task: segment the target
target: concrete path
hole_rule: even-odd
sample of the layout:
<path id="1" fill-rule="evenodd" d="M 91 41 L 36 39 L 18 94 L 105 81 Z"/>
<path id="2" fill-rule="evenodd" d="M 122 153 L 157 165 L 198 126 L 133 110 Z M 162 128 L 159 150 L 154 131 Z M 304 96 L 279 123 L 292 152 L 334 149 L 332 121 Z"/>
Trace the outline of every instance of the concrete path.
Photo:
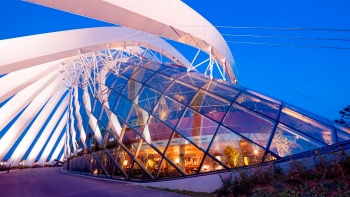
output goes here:
<path id="1" fill-rule="evenodd" d="M 132 197 L 173 197 L 171 196 L 185 197 L 182 195 L 162 191 L 139 187 L 128 183 L 97 179 L 79 176 L 61 172 L 58 168 L 38 168 L 36 169 L 28 169 L 20 171 L 10 171 L 10 173 L 0 173 L 0 196 L 9 197 L 51 197 L 55 196 L 60 197 L 67 197 L 71 196 L 77 197 L 81 196 L 88 197 Z"/>

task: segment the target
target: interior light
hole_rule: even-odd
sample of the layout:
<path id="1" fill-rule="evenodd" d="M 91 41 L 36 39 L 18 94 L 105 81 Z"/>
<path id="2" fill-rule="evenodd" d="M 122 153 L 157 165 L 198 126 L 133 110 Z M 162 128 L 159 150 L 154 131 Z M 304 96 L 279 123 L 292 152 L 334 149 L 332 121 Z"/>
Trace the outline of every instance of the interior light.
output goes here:
<path id="1" fill-rule="evenodd" d="M 128 164 L 128 160 L 124 160 L 123 163 L 124 166 L 127 166 Z"/>
<path id="2" fill-rule="evenodd" d="M 176 158 L 175 161 L 175 163 L 179 163 L 179 158 Z"/>

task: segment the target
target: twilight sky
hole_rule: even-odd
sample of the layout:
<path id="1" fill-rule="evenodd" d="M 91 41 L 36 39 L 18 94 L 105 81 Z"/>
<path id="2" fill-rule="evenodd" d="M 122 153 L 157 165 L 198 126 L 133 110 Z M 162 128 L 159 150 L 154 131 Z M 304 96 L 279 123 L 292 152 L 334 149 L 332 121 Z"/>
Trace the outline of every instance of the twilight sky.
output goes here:
<path id="1" fill-rule="evenodd" d="M 302 108 L 332 120 L 339 117 L 338 111 L 350 103 L 350 11 L 350 0 L 216 0 L 183 0 L 187 4 L 203 16 L 215 26 L 227 26 L 218 28 L 228 43 L 235 59 L 238 79 L 239 84 L 246 87 Z M 1 0 L 0 13 L 0 39 L 5 39 L 35 34 L 81 28 L 109 26 L 113 25 L 17 0 Z M 191 61 L 197 51 L 181 45 L 179 49 Z M 253 27 L 269 27 L 267 28 L 251 28 Z"/>

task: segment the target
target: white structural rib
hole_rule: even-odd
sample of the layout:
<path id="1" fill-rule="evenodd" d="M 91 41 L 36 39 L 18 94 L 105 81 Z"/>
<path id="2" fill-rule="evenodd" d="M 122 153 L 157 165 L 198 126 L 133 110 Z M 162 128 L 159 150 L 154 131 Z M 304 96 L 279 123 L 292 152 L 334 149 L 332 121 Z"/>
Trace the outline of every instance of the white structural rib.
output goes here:
<path id="1" fill-rule="evenodd" d="M 66 90 L 66 86 L 62 84 L 55 92 L 50 99 L 38 116 L 35 121 L 25 135 L 13 153 L 8 161 L 10 163 L 12 163 L 16 165 L 21 161 L 28 148 L 36 137 L 50 115 L 55 109 L 54 109 Z"/>
<path id="2" fill-rule="evenodd" d="M 32 165 L 37 157 L 44 146 L 50 135 L 53 131 L 56 125 L 62 116 L 64 117 L 61 119 L 65 119 L 66 117 L 62 115 L 64 114 L 62 113 L 66 114 L 66 110 L 67 112 L 69 98 L 67 94 L 59 106 L 56 110 L 55 114 L 52 116 L 49 122 L 46 126 L 44 130 L 35 144 L 28 156 L 24 162 L 25 165 Z"/>
<path id="3" fill-rule="evenodd" d="M 224 39 L 215 27 L 198 13 L 181 1 L 177 0 L 115 0 L 92 0 L 81 2 L 82 1 L 60 0 L 28 0 L 26 1 L 77 14 L 93 18 L 111 23 L 120 25 L 174 40 L 180 42 L 193 46 L 212 55 L 226 70 L 226 72 L 232 82 L 236 80 L 231 67 L 234 61 L 230 50 Z"/>
<path id="4" fill-rule="evenodd" d="M 68 118 L 68 112 L 65 113 L 67 114 L 65 114 L 56 128 L 53 132 L 53 134 L 49 140 L 49 141 L 46 146 L 42 154 L 38 160 L 37 164 L 44 164 L 54 146 L 60 135 L 66 125 Z"/>
<path id="5" fill-rule="evenodd" d="M 82 119 L 80 112 L 80 105 L 78 99 L 78 89 L 77 85 L 74 89 L 74 97 L 73 95 L 74 104 L 76 111 L 75 116 L 76 114 L 77 122 L 77 126 L 79 130 L 80 134 L 80 138 L 82 143 L 84 147 L 84 149 L 87 149 L 86 142 L 85 144 L 86 138 L 86 131 L 85 131 L 83 126 Z"/>
<path id="6" fill-rule="evenodd" d="M 5 105 L 0 108 L 0 131 L 15 117 L 43 90 L 48 85 L 57 77 L 57 73 L 53 73 L 46 76 L 34 83 L 19 92 L 8 101 Z M 10 77 L 9 75 L 10 79 L 17 80 L 19 80 L 14 78 Z M 3 77 L 7 77 L 7 75 Z"/>
<path id="7" fill-rule="evenodd" d="M 0 140 L 1 147 L 0 152 L 0 159 L 2 160 L 7 153 L 11 148 L 13 144 L 17 141 L 19 137 L 23 132 L 36 115 L 49 99 L 60 84 L 62 80 L 58 77 L 56 77 L 56 79 L 46 86 L 44 90 L 38 94 L 25 110 L 16 121 L 9 129 Z"/>
<path id="8" fill-rule="evenodd" d="M 87 53 L 106 49 L 130 46 L 142 46 L 159 52 L 175 62 L 179 62 L 187 68 L 190 64 L 187 59 L 168 43 L 159 37 L 142 32 L 127 28 L 119 27 L 101 27 L 99 28 L 94 28 L 73 30 L 58 32 L 35 35 L 5 40 L 0 40 L 0 49 L 2 53 L 0 60 L 0 74 L 4 74 L 42 64 L 65 58 Z M 23 47 L 23 42 L 27 45 L 32 47 Z M 34 48 L 37 50 L 32 50 Z"/>
<path id="9" fill-rule="evenodd" d="M 64 146 L 65 138 L 66 138 L 64 134 L 63 137 L 61 139 L 57 139 L 59 140 L 59 142 L 54 151 L 51 157 L 52 158 L 46 158 L 51 160 L 49 161 L 52 161 L 56 159 L 57 159 L 57 158 L 59 155 L 61 151 Z"/>
<path id="10" fill-rule="evenodd" d="M 44 64 L 40 65 L 30 68 L 25 69 L 10 73 L 0 79 L 0 84 L 2 84 L 0 94 L 0 102 L 2 102 L 10 97 L 14 95 L 23 89 L 27 87 L 38 80 L 39 80 L 48 74 L 60 68 L 60 65 L 57 60 L 53 62 L 51 62 Z"/>
<path id="11" fill-rule="evenodd" d="M 76 153 L 76 134 L 77 130 L 76 132 L 74 125 L 75 123 L 75 119 L 73 113 L 73 99 L 74 99 L 72 95 L 72 92 L 70 92 L 70 103 L 69 101 L 70 105 L 68 106 L 70 106 L 69 110 L 70 126 L 69 131 L 71 135 L 72 139 L 73 151 L 73 153 Z"/>

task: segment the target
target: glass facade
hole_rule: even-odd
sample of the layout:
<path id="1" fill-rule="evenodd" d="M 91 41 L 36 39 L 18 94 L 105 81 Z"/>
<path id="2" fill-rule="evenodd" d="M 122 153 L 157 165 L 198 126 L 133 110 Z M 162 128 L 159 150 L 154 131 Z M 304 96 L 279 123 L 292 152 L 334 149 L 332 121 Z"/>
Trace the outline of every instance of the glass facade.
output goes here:
<path id="1" fill-rule="evenodd" d="M 80 97 L 84 92 L 90 96 L 92 110 L 87 107 L 82 114 L 83 118 L 83 127 L 87 133 L 86 143 L 87 147 L 79 152 L 78 156 L 70 158 L 68 166 L 69 170 L 92 175 L 132 181 L 145 181 L 195 175 L 262 163 L 301 153 L 350 139 L 349 132 L 335 127 L 328 121 L 283 103 L 249 90 L 243 89 L 237 86 L 206 78 L 202 74 L 195 72 L 186 73 L 186 68 L 149 62 L 142 67 L 130 64 L 123 65 L 117 75 L 111 71 L 106 74 L 105 81 L 95 86 L 102 89 L 102 96 L 94 96 L 85 87 L 80 87 L 78 91 Z M 102 140 L 95 140 L 95 129 L 101 130 Z M 89 122 L 89 118 L 98 121 L 94 128 Z M 82 99 L 78 99 L 81 107 L 86 105 Z"/>

